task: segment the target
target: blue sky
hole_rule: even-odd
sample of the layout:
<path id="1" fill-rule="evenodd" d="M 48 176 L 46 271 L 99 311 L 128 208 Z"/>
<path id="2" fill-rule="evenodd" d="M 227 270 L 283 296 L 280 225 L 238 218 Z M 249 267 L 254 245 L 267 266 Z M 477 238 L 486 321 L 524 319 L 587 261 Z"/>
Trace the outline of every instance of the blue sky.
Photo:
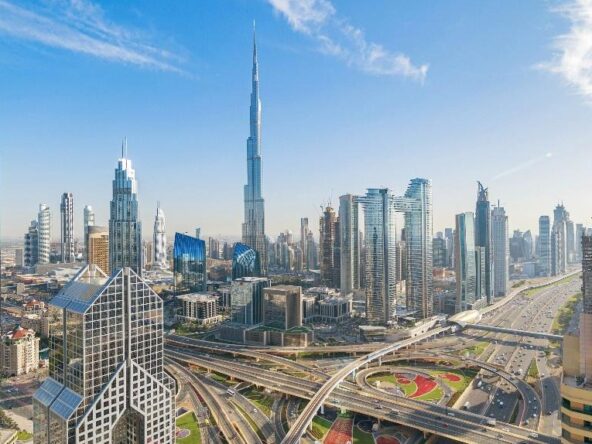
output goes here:
<path id="1" fill-rule="evenodd" d="M 589 223 L 591 178 L 592 10 L 589 0 L 565 1 L 522 0 L 518 2 L 481 1 L 303 0 L 201 0 L 197 2 L 54 0 L 0 0 L 0 128 L 2 237 L 21 237 L 42 201 L 54 210 L 54 238 L 59 236 L 59 201 L 62 191 L 74 192 L 76 232 L 80 235 L 83 205 L 92 204 L 99 224 L 107 224 L 113 172 L 124 135 L 138 176 L 141 211 L 146 236 L 150 236 L 157 199 L 167 215 L 168 231 L 191 231 L 198 225 L 206 235 L 239 235 L 241 223 L 250 84 L 252 20 L 256 19 L 263 109 L 263 193 L 266 200 L 267 232 L 273 239 L 283 229 L 297 231 L 300 217 L 318 218 L 320 205 L 346 192 L 363 193 L 366 187 L 386 186 L 402 194 L 411 177 L 432 178 L 435 230 L 453 225 L 455 213 L 474 210 L 477 179 L 489 186 L 492 200 L 500 199 L 509 216 L 510 229 L 535 229 L 539 214 L 551 214 L 554 204 L 563 200 L 575 221 Z"/>

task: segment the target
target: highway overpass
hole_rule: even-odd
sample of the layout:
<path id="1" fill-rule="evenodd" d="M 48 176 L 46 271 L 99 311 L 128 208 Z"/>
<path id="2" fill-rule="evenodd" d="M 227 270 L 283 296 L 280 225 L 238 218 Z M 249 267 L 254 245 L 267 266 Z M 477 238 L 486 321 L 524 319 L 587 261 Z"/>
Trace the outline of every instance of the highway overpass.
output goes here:
<path id="1" fill-rule="evenodd" d="M 563 335 L 558 335 L 547 333 L 529 331 L 507 328 L 500 327 L 483 324 L 476 324 L 468 323 L 466 324 L 458 324 L 464 329 L 473 329 L 500 333 L 514 335 L 538 338 L 539 339 L 545 339 L 557 341 L 563 341 Z"/>

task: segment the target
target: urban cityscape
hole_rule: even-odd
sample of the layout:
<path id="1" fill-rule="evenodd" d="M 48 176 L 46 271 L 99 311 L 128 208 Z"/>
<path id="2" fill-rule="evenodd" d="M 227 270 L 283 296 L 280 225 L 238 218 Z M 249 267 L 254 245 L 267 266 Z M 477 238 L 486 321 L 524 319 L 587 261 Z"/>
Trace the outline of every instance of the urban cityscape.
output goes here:
<path id="1" fill-rule="evenodd" d="M 308 204 L 309 212 L 288 212 L 292 227 L 273 232 L 270 214 L 282 211 L 264 197 L 281 193 L 288 199 L 299 192 L 268 179 L 278 174 L 267 166 L 268 153 L 281 149 L 263 143 L 267 124 L 266 54 L 282 44 L 253 21 L 240 39 L 248 42 L 248 53 L 233 53 L 249 71 L 236 70 L 241 91 L 242 138 L 233 152 L 219 153 L 227 164 L 240 165 L 242 182 L 242 219 L 233 220 L 234 234 L 214 234 L 212 226 L 226 215 L 208 210 L 202 202 L 184 202 L 186 212 L 168 218 L 168 181 L 186 188 L 200 187 L 223 205 L 225 200 L 218 186 L 199 177 L 161 177 L 142 173 L 144 153 L 131 136 L 112 137 L 111 164 L 103 164 L 84 148 L 72 151 L 54 174 L 67 177 L 70 162 L 84 164 L 108 178 L 100 183 L 70 180 L 71 186 L 45 201 L 44 183 L 35 183 L 39 163 L 31 161 L 20 179 L 35 185 L 24 194 L 23 185 L 3 180 L 3 194 L 15 195 L 28 205 L 13 212 L 3 206 L 3 226 L 26 214 L 15 235 L 0 226 L 0 444 L 142 443 L 391 444 L 442 443 L 592 443 L 592 305 L 592 213 L 580 202 L 590 197 L 579 189 L 559 197 L 545 189 L 533 190 L 545 203 L 543 212 L 531 214 L 528 202 L 508 206 L 527 187 L 525 170 L 536 169 L 553 156 L 550 151 L 525 163 L 507 158 L 505 172 L 480 178 L 468 166 L 465 170 L 471 197 L 450 217 L 436 213 L 456 198 L 429 177 L 414 177 L 423 165 L 392 165 L 392 182 L 385 187 L 367 158 L 352 171 L 339 172 L 364 181 L 335 193 L 330 178 L 297 173 L 318 189 L 318 199 Z M 85 36 L 121 50 L 137 36 L 106 20 L 107 5 L 83 1 L 63 2 L 52 11 L 0 0 L 0 34 L 101 59 L 95 51 L 59 42 L 58 31 L 74 41 Z M 373 46 L 378 58 L 390 55 L 336 12 L 340 2 L 325 0 L 268 0 L 257 7 L 273 9 L 269 19 L 323 44 L 319 58 L 353 51 L 329 39 L 329 23 L 355 40 L 357 47 Z M 137 43 L 125 62 L 183 76 L 163 49 Z M 577 0 L 570 9 L 577 30 L 591 32 L 592 6 Z M 424 84 L 429 65 L 405 64 L 404 76 Z M 156 201 L 144 199 L 140 189 L 149 181 L 159 181 L 162 192 Z M 55 39 L 21 31 L 27 26 L 55 26 Z M 516 174 L 514 196 L 506 196 L 499 183 Z M 109 190 L 110 199 L 82 200 L 89 190 Z M 176 162 L 174 142 L 163 150 L 160 163 Z M 571 160 L 590 165 L 589 150 Z M 149 211 L 154 225 L 141 224 L 144 212 Z M 350 60 L 341 69 L 365 70 Z M 522 226 L 513 219 L 537 221 L 535 226 Z M 589 10 L 588 22 L 573 17 Z M 554 186 L 555 177 L 543 177 L 542 182 Z M 3 172 L 22 167 L 3 163 Z M 67 20 L 77 21 L 65 32 Z M 219 170 L 220 182 L 229 174 Z M 337 155 L 348 156 L 346 146 Z"/>

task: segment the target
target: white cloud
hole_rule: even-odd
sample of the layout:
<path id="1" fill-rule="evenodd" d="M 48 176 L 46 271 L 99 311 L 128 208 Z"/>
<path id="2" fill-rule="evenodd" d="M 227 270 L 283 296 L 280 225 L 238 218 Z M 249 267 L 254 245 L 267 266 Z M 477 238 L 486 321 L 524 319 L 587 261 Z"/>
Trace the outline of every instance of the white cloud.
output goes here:
<path id="1" fill-rule="evenodd" d="M 539 65 L 544 69 L 562 76 L 566 82 L 576 88 L 580 94 L 592 100 L 592 0 L 573 0 L 556 9 L 559 13 L 565 16 L 570 22 L 570 28 L 567 33 L 559 36 L 555 39 L 554 46 L 556 52 L 552 62 Z"/>
<path id="2" fill-rule="evenodd" d="M 126 63 L 159 70 L 184 73 L 177 65 L 181 58 L 163 49 L 150 45 L 141 34 L 110 22 L 105 18 L 102 8 L 87 0 L 57 0 L 49 2 L 46 6 L 38 5 L 27 8 L 5 0 L 0 0 L 0 33 L 17 38 L 88 55 L 115 62 Z"/>
<path id="3" fill-rule="evenodd" d="M 391 52 L 378 43 L 367 41 L 363 31 L 349 24 L 347 20 L 337 16 L 337 11 L 329 0 L 268 0 L 276 12 L 282 15 L 294 30 L 313 37 L 319 45 L 319 51 L 340 58 L 349 65 L 368 73 L 376 75 L 391 76 L 398 75 L 408 77 L 423 82 L 427 74 L 428 65 L 414 65 L 408 56 L 404 54 Z"/>

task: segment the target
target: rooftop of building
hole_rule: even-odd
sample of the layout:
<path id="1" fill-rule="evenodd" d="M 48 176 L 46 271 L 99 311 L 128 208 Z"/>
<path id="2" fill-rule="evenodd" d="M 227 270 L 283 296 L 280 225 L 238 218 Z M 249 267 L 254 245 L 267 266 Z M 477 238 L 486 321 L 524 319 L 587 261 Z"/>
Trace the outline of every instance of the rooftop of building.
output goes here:
<path id="1" fill-rule="evenodd" d="M 70 311 L 80 313 L 84 313 L 90 306 L 100 291 L 109 280 L 109 278 L 97 265 L 87 265 L 80 270 L 74 277 L 50 302 L 52 306 L 60 308 L 66 308 Z"/>
<path id="2" fill-rule="evenodd" d="M 277 285 L 265 288 L 264 291 L 270 292 L 274 292 L 279 293 L 277 292 L 286 293 L 302 293 L 302 287 L 294 285 L 290 285 L 280 284 L 282 285 Z"/>
<path id="3" fill-rule="evenodd" d="M 233 282 L 243 283 L 252 282 L 258 282 L 269 281 L 269 279 L 264 277 L 241 277 L 233 280 Z"/>
<path id="4" fill-rule="evenodd" d="M 19 325 L 17 325 L 12 331 L 6 334 L 6 338 L 10 340 L 15 341 L 26 338 L 26 337 L 31 336 L 35 336 L 35 334 L 34 330 L 24 328 Z"/>
<path id="5" fill-rule="evenodd" d="M 191 302 L 208 302 L 217 301 L 217 296 L 211 293 L 200 292 L 202 293 L 191 293 L 177 296 L 177 299 L 184 301 Z"/>

